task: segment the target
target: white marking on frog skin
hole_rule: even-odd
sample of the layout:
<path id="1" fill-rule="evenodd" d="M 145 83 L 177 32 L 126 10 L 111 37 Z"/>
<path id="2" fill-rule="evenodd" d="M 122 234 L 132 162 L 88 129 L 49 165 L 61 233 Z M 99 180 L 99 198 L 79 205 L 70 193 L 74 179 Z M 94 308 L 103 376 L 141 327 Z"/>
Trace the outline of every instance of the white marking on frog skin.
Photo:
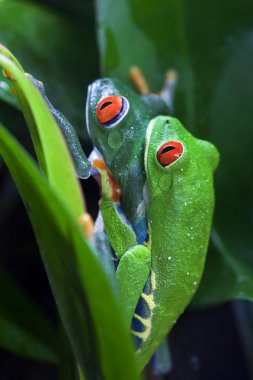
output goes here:
<path id="1" fill-rule="evenodd" d="M 147 132 L 146 130 L 145 147 L 146 147 L 144 157 L 144 161 L 145 169 L 147 169 L 147 165 L 148 149 L 150 140 L 152 131 L 153 129 L 154 124 L 154 120 L 151 120 L 148 125 Z"/>
<path id="2" fill-rule="evenodd" d="M 148 305 L 148 306 L 150 310 L 150 315 L 147 319 L 143 319 L 140 315 L 134 314 L 134 317 L 138 319 L 139 321 L 143 323 L 146 328 L 144 332 L 139 332 L 131 330 L 132 334 L 138 337 L 143 340 L 144 343 L 148 338 L 151 332 L 153 312 L 156 306 L 156 305 L 154 301 L 154 295 L 153 293 L 156 288 L 155 274 L 152 270 L 151 273 L 151 285 L 152 293 L 148 295 L 144 293 L 141 294 L 141 296 Z M 138 351 L 137 349 L 137 353 L 140 349 L 140 347 Z"/>
<path id="3" fill-rule="evenodd" d="M 172 258 L 170 255 L 168 258 L 169 262 Z"/>
<path id="4" fill-rule="evenodd" d="M 189 272 L 186 273 L 188 277 L 190 274 Z"/>
<path id="5" fill-rule="evenodd" d="M 195 287 L 197 285 L 197 281 L 194 281 L 193 284 Z"/>

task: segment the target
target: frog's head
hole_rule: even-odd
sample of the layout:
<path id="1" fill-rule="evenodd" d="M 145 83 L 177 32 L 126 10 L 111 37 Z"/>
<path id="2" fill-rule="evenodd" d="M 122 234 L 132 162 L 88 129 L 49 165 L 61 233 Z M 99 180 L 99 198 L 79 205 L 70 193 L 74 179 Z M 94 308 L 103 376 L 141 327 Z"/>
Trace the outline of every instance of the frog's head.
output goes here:
<path id="1" fill-rule="evenodd" d="M 148 108 L 142 98 L 121 82 L 120 80 L 107 78 L 103 78 L 95 81 L 89 86 L 86 107 L 86 120 L 89 135 L 94 145 L 100 152 L 110 170 L 114 172 L 113 167 L 116 162 L 123 166 L 128 164 L 140 150 L 144 142 L 147 125 L 150 119 Z"/>
<path id="2" fill-rule="evenodd" d="M 169 191 L 177 186 L 180 192 L 180 185 L 188 179 L 192 184 L 198 185 L 199 181 L 208 181 L 211 177 L 219 162 L 219 154 L 214 145 L 206 141 L 198 139 L 191 135 L 183 126 L 180 121 L 174 118 L 166 116 L 158 116 L 150 121 L 146 134 L 145 153 L 145 167 L 149 184 L 150 192 L 153 196 L 165 191 Z"/>

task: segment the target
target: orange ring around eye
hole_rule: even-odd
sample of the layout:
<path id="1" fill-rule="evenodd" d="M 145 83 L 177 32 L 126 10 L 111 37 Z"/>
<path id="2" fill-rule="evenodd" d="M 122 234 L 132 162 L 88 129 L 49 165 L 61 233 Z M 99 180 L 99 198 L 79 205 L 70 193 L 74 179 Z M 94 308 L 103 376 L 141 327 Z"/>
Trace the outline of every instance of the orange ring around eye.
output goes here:
<path id="1" fill-rule="evenodd" d="M 184 149 L 182 144 L 180 142 L 176 141 L 171 141 L 164 143 L 159 149 L 157 153 L 157 158 L 160 164 L 165 167 L 171 164 L 177 160 L 182 154 Z"/>
<path id="2" fill-rule="evenodd" d="M 98 121 L 102 124 L 109 122 L 117 116 L 120 112 L 122 108 L 122 98 L 119 96 L 108 96 L 110 97 L 103 98 L 99 103 L 96 110 L 96 113 Z"/>

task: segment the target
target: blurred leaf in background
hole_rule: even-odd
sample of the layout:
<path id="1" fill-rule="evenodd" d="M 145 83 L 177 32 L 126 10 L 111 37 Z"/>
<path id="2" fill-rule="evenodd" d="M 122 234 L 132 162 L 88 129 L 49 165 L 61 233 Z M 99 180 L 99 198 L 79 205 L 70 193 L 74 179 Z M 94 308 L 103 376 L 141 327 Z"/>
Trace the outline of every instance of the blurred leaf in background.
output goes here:
<path id="1" fill-rule="evenodd" d="M 70 121 L 76 128 L 81 137 L 86 136 L 84 110 L 87 86 L 98 74 L 98 61 L 95 34 L 92 3 L 90 2 L 88 7 L 82 7 L 86 10 L 81 18 L 77 11 L 71 4 L 72 14 L 67 14 L 57 9 L 56 3 L 54 8 L 46 8 L 40 4 L 36 4 L 19 1 L 2 0 L 0 4 L 0 42 L 8 47 L 22 63 L 26 70 L 44 83 L 47 94 L 52 102 Z M 16 104 L 16 100 L 10 99 L 9 92 L 3 94 L 0 87 L 0 98 Z M 0 79 L 3 87 L 4 82 Z"/>

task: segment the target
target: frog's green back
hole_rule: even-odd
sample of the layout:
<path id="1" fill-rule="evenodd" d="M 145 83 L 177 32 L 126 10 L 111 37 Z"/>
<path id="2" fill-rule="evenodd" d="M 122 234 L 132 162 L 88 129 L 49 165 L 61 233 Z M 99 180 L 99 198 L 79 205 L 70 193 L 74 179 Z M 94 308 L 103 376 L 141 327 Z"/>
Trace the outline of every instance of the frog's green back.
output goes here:
<path id="1" fill-rule="evenodd" d="M 217 150 L 212 144 L 194 138 L 182 125 L 179 121 L 170 117 L 161 116 L 151 120 L 147 133 L 146 141 L 145 162 L 149 192 L 148 215 L 150 230 L 150 246 L 152 254 L 151 265 L 152 270 L 151 277 L 152 291 L 147 300 L 150 311 L 150 327 L 145 329 L 142 335 L 143 342 L 138 352 L 138 358 L 141 368 L 145 365 L 154 351 L 189 303 L 199 284 L 203 270 L 210 233 L 214 203 L 213 173 L 218 163 L 219 157 Z M 161 165 L 160 158 L 161 147 L 166 146 L 163 150 L 169 161 L 176 142 L 179 143 L 179 154 L 175 161 L 166 166 Z"/>

